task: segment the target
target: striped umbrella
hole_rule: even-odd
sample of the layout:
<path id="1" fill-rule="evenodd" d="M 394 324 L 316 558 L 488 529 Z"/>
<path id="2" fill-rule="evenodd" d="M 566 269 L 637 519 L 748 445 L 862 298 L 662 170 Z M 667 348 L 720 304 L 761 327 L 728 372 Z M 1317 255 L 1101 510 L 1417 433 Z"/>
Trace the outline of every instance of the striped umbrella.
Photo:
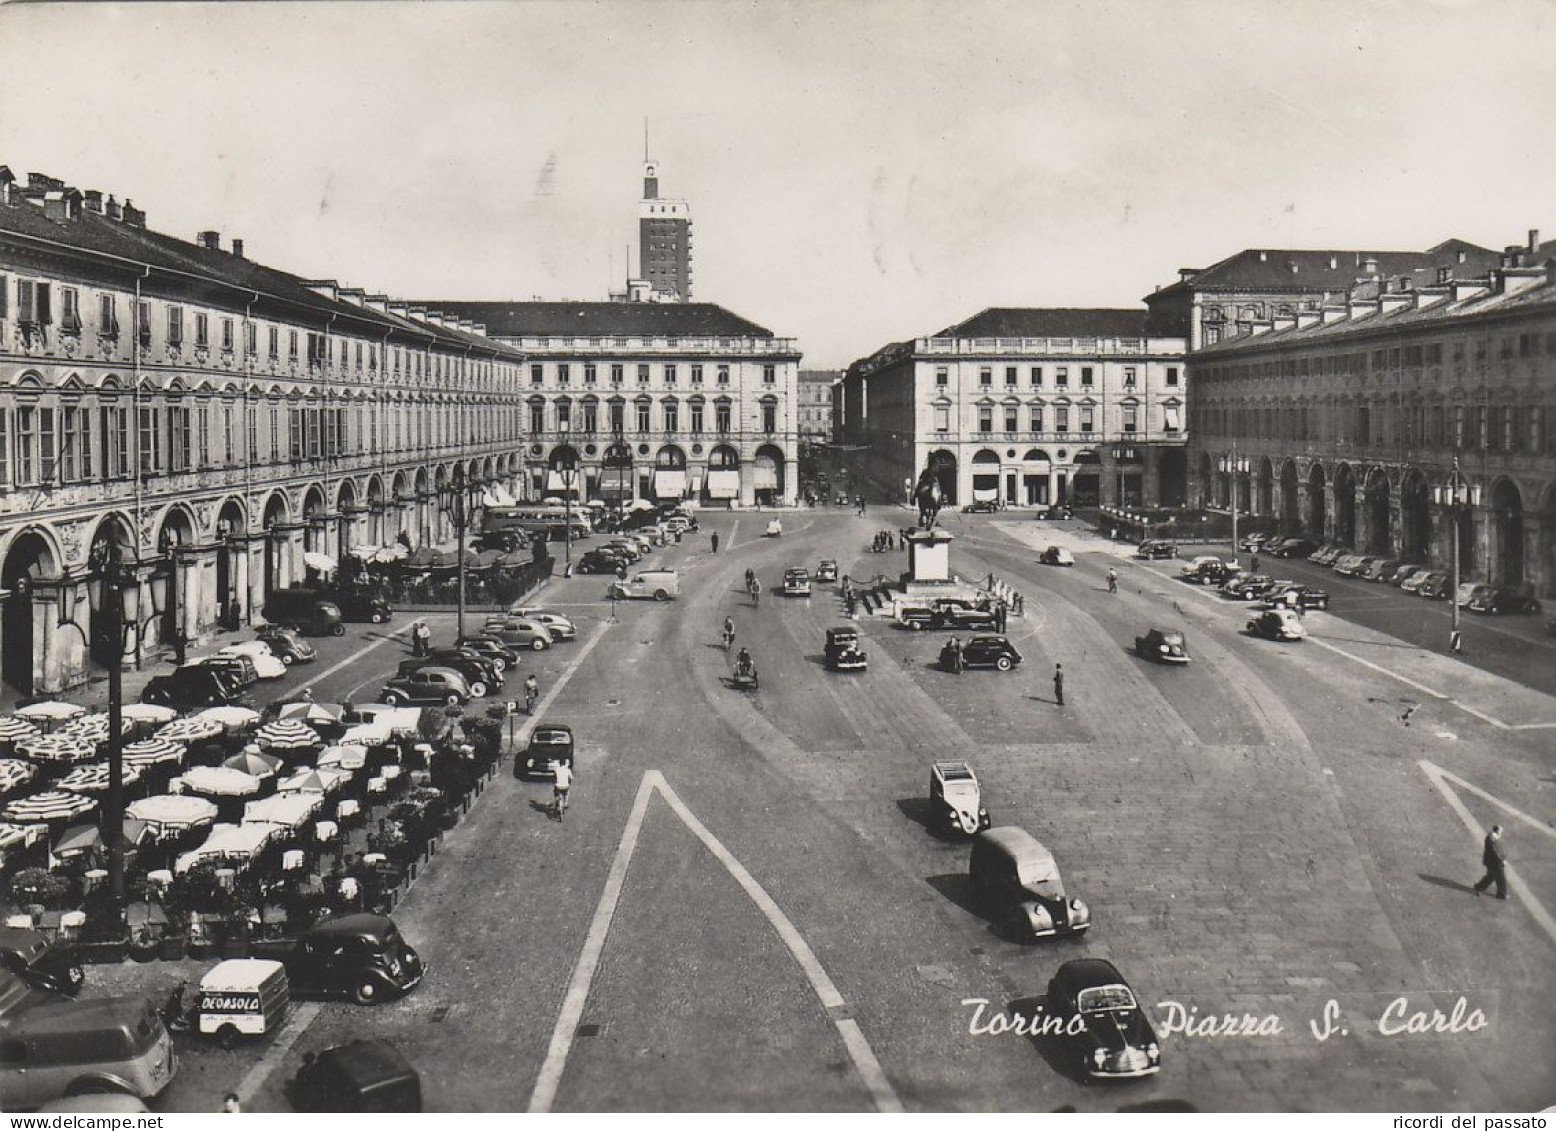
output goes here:
<path id="1" fill-rule="evenodd" d="M 209 824 L 215 820 L 218 810 L 214 803 L 202 797 L 166 794 L 142 799 L 131 803 L 126 810 L 128 816 L 147 822 L 156 836 L 163 836 L 171 832 L 179 832 Z"/>
<path id="2" fill-rule="evenodd" d="M 383 724 L 370 722 L 354 725 L 345 731 L 341 738 L 342 744 L 356 744 L 366 746 L 377 746 L 389 743 L 393 736 L 389 727 Z"/>
<path id="3" fill-rule="evenodd" d="M 348 770 L 360 770 L 366 766 L 368 752 L 365 746 L 353 744 L 343 744 L 326 748 L 315 762 L 320 768 L 330 767 Z"/>
<path id="4" fill-rule="evenodd" d="M 251 750 L 246 750 L 223 761 L 222 766 L 240 771 L 258 778 L 274 777 L 283 764 L 283 760 L 275 756 Z"/>
<path id="5" fill-rule="evenodd" d="M 123 718 L 129 719 L 138 724 L 153 725 L 167 724 L 177 718 L 177 711 L 173 708 L 165 705 L 144 703 L 129 703 L 122 707 Z"/>
<path id="6" fill-rule="evenodd" d="M 32 761 L 71 764 L 92 761 L 96 756 L 95 746 L 90 742 L 78 736 L 62 734 L 50 734 L 17 744 L 17 752 Z"/>
<path id="7" fill-rule="evenodd" d="M 125 764 L 145 767 L 162 763 L 182 763 L 187 753 L 187 747 L 182 743 L 161 736 L 126 744 L 123 750 Z"/>
<path id="8" fill-rule="evenodd" d="M 228 731 L 238 731 L 259 723 L 261 717 L 259 713 L 249 708 L 236 705 L 223 705 L 205 709 L 192 717 L 215 721 Z"/>
<path id="9" fill-rule="evenodd" d="M 59 789 L 77 793 L 105 793 L 109 787 L 109 766 L 103 762 L 75 768 L 55 783 Z M 127 763 L 123 767 L 122 782 L 127 785 L 137 781 L 143 772 L 139 766 Z"/>
<path id="10" fill-rule="evenodd" d="M 347 783 L 353 775 L 345 769 L 327 768 L 306 769 L 279 783 L 278 788 L 279 792 L 307 791 L 327 794 L 335 791 Z"/>
<path id="11" fill-rule="evenodd" d="M 85 714 L 87 710 L 81 705 L 60 701 L 41 701 L 17 709 L 14 713 L 16 717 L 32 722 L 59 722 L 71 720 Z"/>
<path id="12" fill-rule="evenodd" d="M 297 750 L 322 745 L 322 739 L 313 728 L 302 722 L 294 720 L 278 720 L 262 727 L 256 732 L 255 739 L 262 747 L 280 750 Z"/>
<path id="13" fill-rule="evenodd" d="M 36 726 L 26 720 L 13 717 L 0 718 L 0 744 L 12 744 L 39 736 L 40 732 Z"/>
<path id="14" fill-rule="evenodd" d="M 156 737 L 187 743 L 200 741 L 216 738 L 223 733 L 223 726 L 214 720 L 195 717 L 185 717 L 163 725 L 156 733 Z"/>
<path id="15" fill-rule="evenodd" d="M 277 718 L 282 721 L 293 720 L 312 725 L 328 725 L 339 724 L 344 710 L 339 705 L 311 702 L 293 702 L 282 704 L 279 709 Z"/>
<path id="16" fill-rule="evenodd" d="M 27 846 L 43 838 L 46 834 L 47 830 L 36 824 L 17 824 L 0 822 L 0 852 L 14 848 Z"/>
<path id="17" fill-rule="evenodd" d="M 101 744 L 107 742 L 110 733 L 109 726 L 109 716 L 105 712 L 81 716 L 65 725 L 61 733 L 79 737 L 95 744 Z M 134 720 L 121 717 L 121 734 L 129 734 L 134 726 Z"/>
<path id="18" fill-rule="evenodd" d="M 0 795 L 11 792 L 32 779 L 36 772 L 34 767 L 23 761 L 12 759 L 0 759 Z"/>
<path id="19" fill-rule="evenodd" d="M 81 816 L 97 808 L 97 801 L 83 795 L 62 790 L 49 790 L 28 797 L 13 800 L 0 810 L 0 819 L 25 823 L 55 822 Z"/>

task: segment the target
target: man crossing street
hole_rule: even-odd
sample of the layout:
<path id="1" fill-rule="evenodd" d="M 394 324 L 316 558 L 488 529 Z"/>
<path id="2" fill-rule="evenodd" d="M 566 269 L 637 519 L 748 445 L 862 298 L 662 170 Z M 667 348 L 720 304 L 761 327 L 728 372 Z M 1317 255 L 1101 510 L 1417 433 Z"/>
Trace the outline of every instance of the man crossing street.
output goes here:
<path id="1" fill-rule="evenodd" d="M 1506 854 L 1501 844 L 1502 830 L 1501 825 L 1493 825 L 1484 840 L 1482 861 L 1486 871 L 1484 876 L 1473 886 L 1477 897 L 1495 883 L 1497 899 L 1507 899 L 1507 884 L 1505 870 Z"/>
<path id="2" fill-rule="evenodd" d="M 1056 704 L 1061 707 L 1065 705 L 1064 694 L 1064 676 L 1061 663 L 1056 663 L 1053 679 L 1053 687 Z"/>

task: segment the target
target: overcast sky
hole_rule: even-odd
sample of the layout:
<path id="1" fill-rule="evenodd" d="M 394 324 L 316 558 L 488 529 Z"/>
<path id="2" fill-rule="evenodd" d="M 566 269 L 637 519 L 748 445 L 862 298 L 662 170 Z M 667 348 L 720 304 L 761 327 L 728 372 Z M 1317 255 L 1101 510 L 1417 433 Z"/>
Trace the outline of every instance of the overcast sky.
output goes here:
<path id="1" fill-rule="evenodd" d="M 1499 248 L 1542 226 L 1555 236 L 1556 153 L 1546 121 L 1556 102 L 1556 9 L 1546 2 L 1302 2 L 974 3 L 568 1 L 552 3 L 0 4 L 0 163 L 135 199 L 153 227 L 188 239 L 205 227 L 246 239 L 248 255 L 293 272 L 408 297 L 602 299 L 635 257 L 645 118 L 665 195 L 689 199 L 695 222 L 694 294 L 799 340 L 807 368 L 839 367 L 891 340 L 928 334 L 990 305 L 1135 307 L 1149 290 L 1245 247 L 1424 248 L 1452 235 Z"/>

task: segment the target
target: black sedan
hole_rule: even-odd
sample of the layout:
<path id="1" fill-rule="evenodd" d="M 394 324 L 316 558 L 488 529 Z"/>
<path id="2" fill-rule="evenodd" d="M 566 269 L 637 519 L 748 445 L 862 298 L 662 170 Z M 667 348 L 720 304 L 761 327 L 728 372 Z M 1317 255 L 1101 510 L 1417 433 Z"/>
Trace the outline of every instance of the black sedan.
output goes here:
<path id="1" fill-rule="evenodd" d="M 75 996 L 83 984 L 84 974 L 70 947 L 62 943 L 53 942 L 39 930 L 0 926 L 0 969 L 11 971 L 34 989 Z"/>
<path id="2" fill-rule="evenodd" d="M 394 611 L 386 599 L 369 589 L 353 587 L 342 587 L 326 593 L 326 599 L 335 603 L 340 609 L 344 620 L 352 622 L 364 622 L 379 624 L 389 622 Z"/>
<path id="3" fill-rule="evenodd" d="M 1261 607 L 1272 608 L 1280 606 L 1304 609 L 1328 609 L 1330 602 L 1329 592 L 1311 586 L 1289 581 L 1281 581 L 1264 594 L 1260 603 Z"/>
<path id="4" fill-rule="evenodd" d="M 1477 591 L 1465 606 L 1470 611 L 1488 614 L 1517 613 L 1538 613 L 1541 609 L 1540 602 L 1535 598 L 1514 588 L 1503 586 L 1489 586 Z"/>
<path id="5" fill-rule="evenodd" d="M 1139 545 L 1136 552 L 1138 558 L 1151 560 L 1170 559 L 1178 557 L 1178 549 L 1175 544 L 1160 540 L 1147 540 Z"/>
<path id="6" fill-rule="evenodd" d="M 1109 961 L 1084 957 L 1063 964 L 1051 980 L 1048 989 L 1048 1009 L 1053 1016 L 1080 1021 L 1081 1069 L 1092 1079 L 1126 1079 L 1155 1074 L 1160 1068 L 1160 1048 L 1156 1034 L 1128 983 Z"/>
<path id="7" fill-rule="evenodd" d="M 230 676 L 225 673 L 203 665 L 194 664 L 181 667 L 167 675 L 154 677 L 142 692 L 141 699 L 146 703 L 169 706 L 184 710 L 236 703 L 241 698 L 242 690 Z"/>
<path id="8" fill-rule="evenodd" d="M 1144 636 L 1135 638 L 1134 649 L 1139 657 L 1156 662 L 1179 665 L 1191 663 L 1191 659 L 1187 653 L 1184 635 L 1180 630 L 1151 628 Z"/>
<path id="9" fill-rule="evenodd" d="M 576 564 L 575 571 L 584 574 L 615 574 L 618 569 L 628 564 L 629 560 L 625 554 L 620 555 L 599 549 L 592 549 L 583 554 Z"/>
<path id="10" fill-rule="evenodd" d="M 960 599 L 948 598 L 937 600 L 932 604 L 933 628 L 992 629 L 996 624 L 996 616 L 992 608 Z"/>
<path id="11" fill-rule="evenodd" d="M 1318 549 L 1318 544 L 1310 539 L 1298 537 L 1292 537 L 1284 540 L 1275 546 L 1267 548 L 1267 552 L 1275 557 L 1284 559 L 1301 557 L 1306 558 Z"/>
<path id="12" fill-rule="evenodd" d="M 962 646 L 962 666 L 968 668 L 978 667 L 995 669 L 1007 673 L 1020 664 L 1024 658 L 1004 636 L 973 636 Z M 947 654 L 950 650 L 949 642 L 941 654 L 941 663 L 949 669 L 951 665 Z"/>
<path id="13" fill-rule="evenodd" d="M 427 666 L 437 666 L 451 668 L 463 675 L 470 686 L 471 694 L 478 698 L 484 698 L 488 692 L 501 688 L 502 678 L 488 660 L 467 649 L 441 648 L 435 649 L 426 656 L 406 659 L 399 664 L 397 674 L 407 676 Z"/>
<path id="14" fill-rule="evenodd" d="M 983 500 L 967 504 L 962 507 L 962 513 L 972 514 L 981 513 L 997 513 L 999 509 L 999 504 L 991 500 Z"/>
<path id="15" fill-rule="evenodd" d="M 520 659 L 519 653 L 492 637 L 479 635 L 462 637 L 457 642 L 457 646 L 468 649 L 490 662 L 500 675 L 517 666 Z"/>

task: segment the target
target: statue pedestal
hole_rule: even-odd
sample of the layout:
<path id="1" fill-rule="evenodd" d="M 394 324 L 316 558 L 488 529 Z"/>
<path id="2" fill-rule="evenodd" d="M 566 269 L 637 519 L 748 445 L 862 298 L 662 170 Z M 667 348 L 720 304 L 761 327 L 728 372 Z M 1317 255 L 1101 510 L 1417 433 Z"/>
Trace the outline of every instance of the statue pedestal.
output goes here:
<path id="1" fill-rule="evenodd" d="M 913 530 L 906 535 L 909 554 L 909 568 L 901 577 L 902 595 L 898 600 L 898 605 L 921 606 L 937 598 L 966 596 L 968 587 L 951 572 L 949 561 L 949 547 L 954 537 L 943 529 L 934 528 L 927 530 Z"/>

